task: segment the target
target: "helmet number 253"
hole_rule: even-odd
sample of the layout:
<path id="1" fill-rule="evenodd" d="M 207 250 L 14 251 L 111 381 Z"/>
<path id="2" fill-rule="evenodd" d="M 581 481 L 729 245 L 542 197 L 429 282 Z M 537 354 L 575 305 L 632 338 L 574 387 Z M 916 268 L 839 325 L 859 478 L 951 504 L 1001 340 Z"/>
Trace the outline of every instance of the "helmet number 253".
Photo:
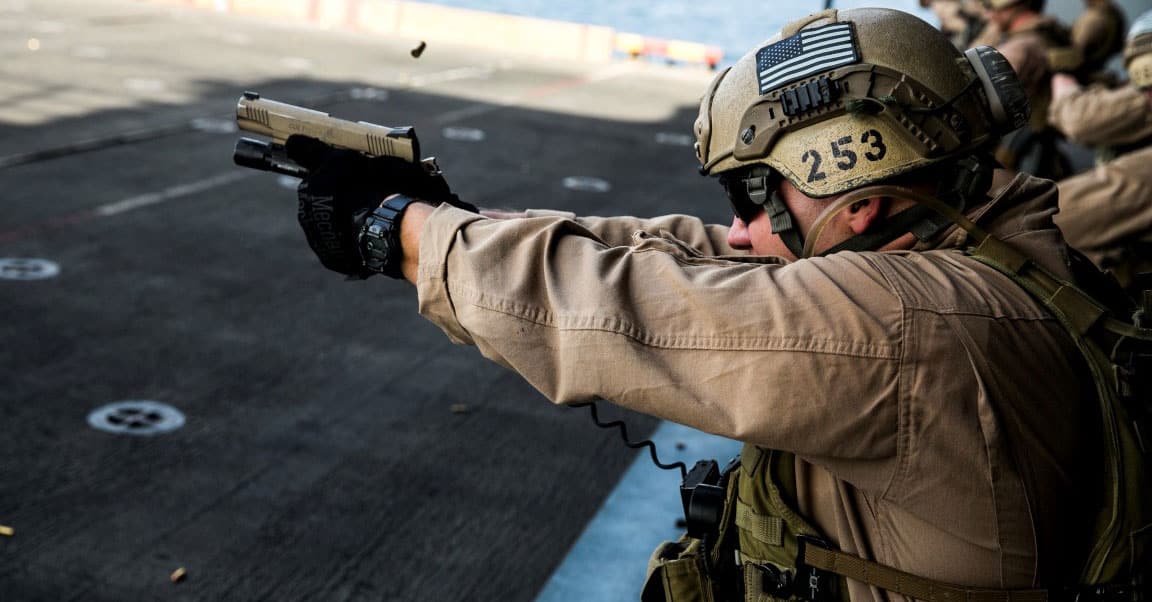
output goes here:
<path id="1" fill-rule="evenodd" d="M 831 154 L 836 159 L 835 164 L 840 171 L 846 171 L 854 169 L 858 162 L 858 153 L 846 147 L 853 146 L 853 136 L 844 136 L 830 143 Z M 869 145 L 863 155 L 869 161 L 874 162 L 882 160 L 887 155 L 887 148 L 880 132 L 874 129 L 870 129 L 863 133 L 860 138 L 859 143 Z M 819 151 L 814 149 L 804 151 L 801 161 L 806 164 L 811 163 L 807 179 L 808 183 L 824 180 L 827 175 L 822 170 L 823 158 Z"/>

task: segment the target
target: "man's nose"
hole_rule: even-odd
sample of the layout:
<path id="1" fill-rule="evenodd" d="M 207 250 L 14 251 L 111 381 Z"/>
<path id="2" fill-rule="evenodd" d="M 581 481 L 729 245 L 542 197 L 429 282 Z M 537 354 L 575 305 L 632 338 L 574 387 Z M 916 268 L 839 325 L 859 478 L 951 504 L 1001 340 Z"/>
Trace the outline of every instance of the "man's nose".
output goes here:
<path id="1" fill-rule="evenodd" d="M 728 234 L 727 239 L 729 246 L 735 249 L 740 249 L 745 250 L 751 248 L 751 243 L 748 232 L 747 225 L 739 218 L 734 216 L 733 221 Z"/>

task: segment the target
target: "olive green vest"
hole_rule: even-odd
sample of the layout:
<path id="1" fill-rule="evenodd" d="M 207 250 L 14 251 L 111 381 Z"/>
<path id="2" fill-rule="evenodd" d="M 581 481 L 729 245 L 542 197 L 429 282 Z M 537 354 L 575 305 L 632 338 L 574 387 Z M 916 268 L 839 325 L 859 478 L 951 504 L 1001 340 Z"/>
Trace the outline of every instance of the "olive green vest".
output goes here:
<path id="1" fill-rule="evenodd" d="M 656 551 L 649 566 L 649 576 L 642 599 L 646 602 L 722 601 L 746 600 L 752 602 L 795 599 L 792 593 L 800 584 L 823 589 L 820 599 L 847 600 L 839 592 L 846 591 L 836 576 L 821 573 L 810 585 L 807 580 L 811 575 L 796 567 L 801 547 L 823 542 L 821 535 L 810 523 L 795 511 L 795 458 L 794 454 L 744 445 L 739 466 L 725 476 L 726 498 L 724 510 L 713 545 L 705 549 L 704 540 L 682 537 L 678 542 L 667 542 Z"/>

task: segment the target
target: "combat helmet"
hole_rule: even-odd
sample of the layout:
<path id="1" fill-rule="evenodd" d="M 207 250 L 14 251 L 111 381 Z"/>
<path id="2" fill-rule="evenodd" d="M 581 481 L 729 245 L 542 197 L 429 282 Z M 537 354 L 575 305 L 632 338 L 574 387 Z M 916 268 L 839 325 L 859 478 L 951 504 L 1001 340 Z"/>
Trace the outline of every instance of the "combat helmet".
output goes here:
<path id="1" fill-rule="evenodd" d="M 1026 124 L 1029 114 L 1027 96 L 1007 61 L 991 47 L 978 47 L 961 54 L 937 28 L 908 13 L 890 9 L 864 8 L 822 11 L 792 23 L 714 78 L 702 99 L 694 129 L 697 155 L 703 175 L 719 176 L 732 196 L 731 178 L 757 167 L 785 178 L 809 198 L 830 197 L 949 159 L 958 160 L 986 152 L 1005 134 Z M 747 183 L 748 189 L 773 215 L 774 232 L 786 229 L 789 217 L 769 205 L 765 186 Z"/>
<path id="2" fill-rule="evenodd" d="M 1152 11 L 1148 11 L 1139 16 L 1135 21 L 1129 31 L 1124 52 L 1125 67 L 1132 84 L 1139 88 L 1147 88 L 1152 87 Z"/>
<path id="3" fill-rule="evenodd" d="M 913 15 L 892 9 L 862 8 L 818 13 L 793 23 L 714 78 L 702 100 L 695 126 L 697 156 L 704 174 L 715 175 L 745 165 L 763 163 L 776 170 L 809 197 L 826 197 L 984 147 L 1027 122 L 1027 100 L 1007 62 L 993 49 L 984 46 L 961 54 L 938 30 Z"/>

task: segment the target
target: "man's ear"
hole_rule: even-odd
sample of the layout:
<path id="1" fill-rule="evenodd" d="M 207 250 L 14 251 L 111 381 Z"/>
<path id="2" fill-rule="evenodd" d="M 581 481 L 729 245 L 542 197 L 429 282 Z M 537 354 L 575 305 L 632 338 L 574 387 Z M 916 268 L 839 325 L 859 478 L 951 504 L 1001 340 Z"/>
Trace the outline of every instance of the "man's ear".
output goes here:
<path id="1" fill-rule="evenodd" d="M 872 197 L 874 198 L 863 199 L 852 204 L 848 210 L 848 224 L 854 234 L 858 235 L 867 232 L 882 215 L 887 205 L 886 199 L 879 197 Z"/>

